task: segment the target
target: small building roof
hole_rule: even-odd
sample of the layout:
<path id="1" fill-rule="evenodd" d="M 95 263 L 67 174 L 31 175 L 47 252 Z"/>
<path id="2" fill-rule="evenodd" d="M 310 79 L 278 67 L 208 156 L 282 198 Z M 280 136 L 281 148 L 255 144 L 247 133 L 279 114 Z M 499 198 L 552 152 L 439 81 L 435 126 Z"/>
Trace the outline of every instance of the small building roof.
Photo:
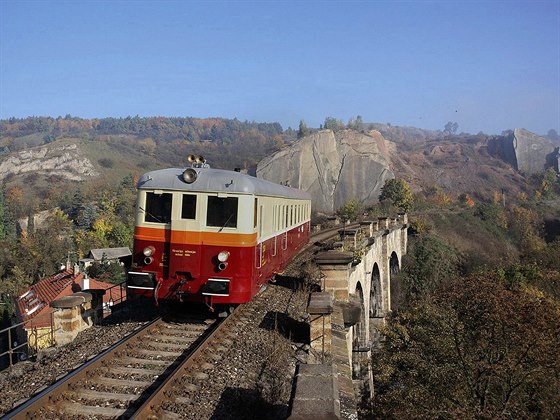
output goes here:
<path id="1" fill-rule="evenodd" d="M 31 324 L 25 326 L 26 329 L 30 327 L 45 327 L 50 325 L 51 319 L 47 314 L 51 312 L 50 303 L 57 299 L 82 290 L 84 285 L 84 273 L 74 273 L 74 271 L 66 269 L 52 276 L 48 277 L 42 279 L 25 290 L 20 296 L 16 298 L 16 310 L 18 318 L 18 322 L 25 322 L 33 320 Z M 89 278 L 88 289 L 100 289 L 105 290 L 115 285 Z M 112 298 L 115 301 L 123 296 L 115 296 L 120 294 L 120 288 L 116 288 L 112 293 Z M 103 300 L 108 303 L 111 297 L 106 295 Z"/>
<path id="2" fill-rule="evenodd" d="M 113 260 L 125 257 L 131 256 L 132 254 L 131 250 L 127 247 L 119 247 L 117 248 L 111 248 L 91 249 L 89 255 L 88 253 L 88 258 L 91 258 L 96 261 L 101 261 L 104 255 L 106 260 Z"/>

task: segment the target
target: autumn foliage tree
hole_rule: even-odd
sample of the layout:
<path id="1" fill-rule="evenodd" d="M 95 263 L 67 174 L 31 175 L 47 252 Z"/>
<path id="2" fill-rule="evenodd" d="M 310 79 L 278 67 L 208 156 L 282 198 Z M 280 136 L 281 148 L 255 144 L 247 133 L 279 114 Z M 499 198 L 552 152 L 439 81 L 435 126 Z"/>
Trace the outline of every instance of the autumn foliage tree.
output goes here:
<path id="1" fill-rule="evenodd" d="M 384 331 L 385 339 L 378 353 L 374 356 L 375 396 L 372 415 L 376 418 L 469 418 L 473 419 L 516 418 L 560 418 L 560 359 L 557 351 L 560 346 L 560 308 L 557 302 L 541 296 L 537 297 L 519 290 L 509 290 L 496 276 L 480 274 L 457 282 L 439 290 L 431 300 L 402 312 L 388 323 Z"/>
<path id="2" fill-rule="evenodd" d="M 392 204 L 400 210 L 405 212 L 411 210 L 414 201 L 410 185 L 404 179 L 388 179 L 382 188 L 379 198 L 380 201 L 386 200 L 390 200 Z"/>

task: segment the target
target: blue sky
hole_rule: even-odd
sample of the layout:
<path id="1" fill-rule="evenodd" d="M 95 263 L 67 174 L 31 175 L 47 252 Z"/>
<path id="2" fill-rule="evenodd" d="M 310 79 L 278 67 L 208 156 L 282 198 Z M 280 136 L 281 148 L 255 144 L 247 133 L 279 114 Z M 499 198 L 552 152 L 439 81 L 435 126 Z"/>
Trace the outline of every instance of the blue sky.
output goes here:
<path id="1" fill-rule="evenodd" d="M 552 128 L 560 132 L 560 0 L 548 1 L 228 1 L 50 1 L 0 0 L 0 118 L 40 115 L 57 117 L 68 114 L 85 118 L 115 116 L 174 116 L 221 117 L 262 122 L 280 122 L 284 128 L 296 128 L 302 118 L 310 127 L 318 127 L 329 116 L 345 121 L 360 114 L 365 122 L 379 122 L 441 130 L 447 121 L 457 121 L 460 131 L 494 133 L 520 126 L 542 135 Z"/>

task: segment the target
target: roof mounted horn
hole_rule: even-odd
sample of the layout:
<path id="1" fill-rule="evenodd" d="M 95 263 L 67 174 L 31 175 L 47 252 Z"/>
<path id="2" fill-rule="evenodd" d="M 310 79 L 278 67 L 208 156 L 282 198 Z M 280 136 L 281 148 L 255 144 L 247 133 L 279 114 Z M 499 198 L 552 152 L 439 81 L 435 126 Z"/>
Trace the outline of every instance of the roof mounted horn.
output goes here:
<path id="1" fill-rule="evenodd" d="M 193 154 L 189 155 L 187 159 L 190 164 L 191 162 L 191 167 L 196 168 L 205 168 L 210 166 L 206 163 L 206 160 L 203 156 L 199 155 L 191 155 Z"/>

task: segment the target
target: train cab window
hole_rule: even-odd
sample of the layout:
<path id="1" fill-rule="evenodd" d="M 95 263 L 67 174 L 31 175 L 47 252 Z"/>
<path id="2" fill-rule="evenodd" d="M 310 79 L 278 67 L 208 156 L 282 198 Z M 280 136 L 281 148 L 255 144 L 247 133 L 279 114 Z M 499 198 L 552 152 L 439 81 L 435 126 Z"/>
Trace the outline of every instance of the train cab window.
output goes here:
<path id="1" fill-rule="evenodd" d="M 225 198 L 213 196 L 208 197 L 207 219 L 206 226 L 225 228 L 225 227 L 232 228 L 237 228 L 238 204 L 238 197 L 231 197 Z"/>
<path id="2" fill-rule="evenodd" d="M 172 194 L 168 193 L 163 193 L 159 194 L 148 192 L 146 196 L 145 222 L 164 223 L 169 223 L 171 220 Z"/>
<path id="3" fill-rule="evenodd" d="M 184 219 L 196 219 L 196 212 L 197 196 L 189 194 L 184 194 L 182 199 L 182 203 L 181 218 Z"/>

